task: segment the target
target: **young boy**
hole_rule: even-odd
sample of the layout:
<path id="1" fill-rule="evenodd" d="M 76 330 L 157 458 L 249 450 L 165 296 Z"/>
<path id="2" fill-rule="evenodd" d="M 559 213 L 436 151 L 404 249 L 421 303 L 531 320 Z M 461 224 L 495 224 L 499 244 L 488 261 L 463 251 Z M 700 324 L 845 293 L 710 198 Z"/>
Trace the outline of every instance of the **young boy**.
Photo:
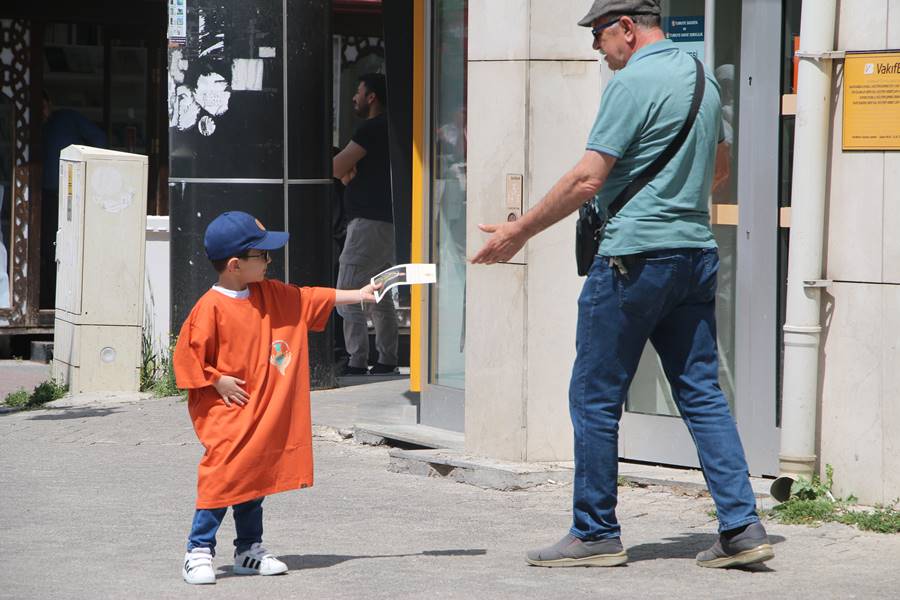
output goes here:
<path id="1" fill-rule="evenodd" d="M 196 432 L 206 451 L 198 467 L 198 497 L 182 571 L 183 580 L 194 585 L 216 583 L 211 560 L 215 553 L 216 533 L 230 505 L 236 528 L 234 572 L 241 575 L 272 575 L 285 572 L 288 567 L 262 547 L 262 501 L 266 495 L 313 485 L 307 334 L 325 328 L 334 304 L 374 302 L 372 284 L 355 291 L 326 288 L 301 288 L 265 278 L 270 251 L 281 248 L 288 242 L 288 233 L 266 231 L 260 222 L 247 213 L 234 211 L 222 214 L 209 224 L 204 238 L 206 253 L 219 275 L 217 284 L 199 299 L 181 329 L 173 358 L 177 387 L 189 390 L 188 408 Z"/>

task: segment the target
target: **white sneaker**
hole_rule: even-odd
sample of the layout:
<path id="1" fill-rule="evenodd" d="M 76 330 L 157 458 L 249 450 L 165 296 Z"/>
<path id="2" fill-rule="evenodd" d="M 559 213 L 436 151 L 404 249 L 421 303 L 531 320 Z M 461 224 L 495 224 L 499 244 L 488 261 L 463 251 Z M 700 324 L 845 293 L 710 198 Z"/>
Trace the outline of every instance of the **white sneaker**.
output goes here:
<path id="1" fill-rule="evenodd" d="M 182 570 L 182 575 L 185 582 L 191 584 L 214 584 L 216 579 L 212 564 L 212 554 L 209 548 L 195 548 L 185 554 L 184 563 Z"/>
<path id="2" fill-rule="evenodd" d="M 240 575 L 277 575 L 285 572 L 289 569 L 286 564 L 276 558 L 258 543 L 254 543 L 249 550 L 235 555 L 234 566 L 234 573 Z"/>

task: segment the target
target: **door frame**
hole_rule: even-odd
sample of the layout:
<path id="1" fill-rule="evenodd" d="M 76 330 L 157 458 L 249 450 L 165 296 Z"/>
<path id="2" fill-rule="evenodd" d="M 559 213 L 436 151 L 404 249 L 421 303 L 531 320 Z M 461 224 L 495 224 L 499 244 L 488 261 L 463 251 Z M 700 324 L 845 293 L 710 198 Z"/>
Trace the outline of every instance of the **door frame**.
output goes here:
<path id="1" fill-rule="evenodd" d="M 778 304 L 779 154 L 783 0 L 756 0 L 743 3 L 741 50 L 738 189 L 739 198 L 738 271 L 736 302 L 736 378 L 739 394 L 750 402 L 736 402 L 736 417 L 751 473 L 755 475 L 777 475 L 780 431 L 776 426 L 778 342 Z"/>
<path id="2" fill-rule="evenodd" d="M 421 357 L 422 378 L 419 417 L 420 424 L 464 433 L 465 417 L 465 390 L 454 388 L 433 383 L 433 327 L 436 320 L 435 291 L 432 286 L 425 286 L 424 313 L 422 332 Z M 423 206 L 423 245 L 430 262 L 434 262 L 432 225 L 433 221 L 433 207 L 431 170 L 433 136 L 431 119 L 433 115 L 434 86 L 432 62 L 433 48 L 433 0 L 423 0 L 425 21 L 423 47 L 414 51 L 423 51 L 425 59 L 423 63 L 425 74 L 424 128 L 423 167 L 423 185 L 425 190 Z"/>

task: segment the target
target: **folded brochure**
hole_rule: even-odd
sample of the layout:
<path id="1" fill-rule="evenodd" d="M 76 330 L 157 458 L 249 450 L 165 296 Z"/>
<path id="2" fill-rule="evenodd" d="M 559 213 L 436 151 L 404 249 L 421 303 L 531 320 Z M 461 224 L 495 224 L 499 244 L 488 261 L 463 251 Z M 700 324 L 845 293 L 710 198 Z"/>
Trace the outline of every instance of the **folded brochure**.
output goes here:
<path id="1" fill-rule="evenodd" d="M 391 267 L 372 277 L 371 282 L 373 285 L 382 284 L 382 287 L 374 292 L 376 302 L 380 302 L 390 289 L 399 285 L 428 284 L 436 282 L 436 264 L 403 264 Z"/>

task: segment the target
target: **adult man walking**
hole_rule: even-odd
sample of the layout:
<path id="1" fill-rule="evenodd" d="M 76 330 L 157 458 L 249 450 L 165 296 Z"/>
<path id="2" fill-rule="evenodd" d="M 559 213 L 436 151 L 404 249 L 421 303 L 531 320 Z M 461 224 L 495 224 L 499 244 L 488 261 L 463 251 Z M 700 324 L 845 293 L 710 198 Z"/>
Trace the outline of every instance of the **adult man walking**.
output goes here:
<path id="1" fill-rule="evenodd" d="M 718 85 L 710 75 L 694 82 L 700 65 L 665 38 L 660 26 L 659 0 L 597 0 L 579 25 L 592 27 L 593 45 L 617 74 L 606 89 L 582 159 L 556 183 L 539 204 L 515 222 L 479 226 L 492 235 L 471 262 L 489 264 L 510 259 L 529 238 L 568 215 L 593 197 L 596 208 L 603 214 L 622 190 L 666 150 L 686 121 L 691 109 L 695 87 L 704 90 L 694 121 L 682 145 L 663 169 L 608 222 L 579 300 L 575 361 L 569 392 L 575 447 L 575 475 L 573 485 L 573 524 L 567 536 L 552 546 L 527 553 L 527 562 L 540 566 L 612 566 L 627 562 L 616 517 L 617 443 L 618 422 L 645 343 L 650 340 L 660 357 L 679 409 L 692 435 L 719 518 L 719 539 L 713 547 L 696 556 L 700 566 L 727 567 L 769 560 L 774 554 L 757 515 L 744 452 L 726 400 L 719 387 L 714 307 L 718 256 L 710 225 L 707 205 L 718 142 L 722 140 L 721 107 Z"/>
<path id="2" fill-rule="evenodd" d="M 333 175 L 345 183 L 344 199 L 348 221 L 346 240 L 339 261 L 337 289 L 357 289 L 365 285 L 371 277 L 393 264 L 395 243 L 391 194 L 387 119 L 384 113 L 386 106 L 386 86 L 384 75 L 371 73 L 361 76 L 353 100 L 355 113 L 366 120 L 360 125 L 347 146 L 333 158 Z M 364 306 L 346 305 L 336 308 L 344 320 L 345 345 L 350 357 L 344 374 L 384 374 L 394 372 L 398 363 L 398 325 L 393 299 L 389 296 L 378 303 Z M 368 367 L 369 345 L 367 316 L 371 316 L 374 326 L 378 360 L 369 372 Z"/>

